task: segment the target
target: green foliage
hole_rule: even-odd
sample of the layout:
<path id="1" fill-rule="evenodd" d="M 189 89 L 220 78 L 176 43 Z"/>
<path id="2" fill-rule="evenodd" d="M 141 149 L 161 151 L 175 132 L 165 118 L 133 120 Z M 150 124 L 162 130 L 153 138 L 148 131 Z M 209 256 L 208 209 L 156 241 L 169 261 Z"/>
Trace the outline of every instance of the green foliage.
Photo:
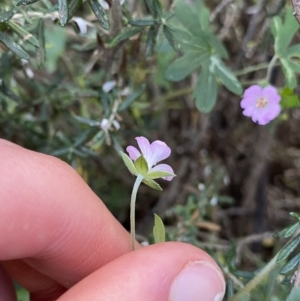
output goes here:
<path id="1" fill-rule="evenodd" d="M 177 0 L 175 4 L 175 13 L 178 20 L 173 21 L 175 39 L 177 40 L 178 46 L 185 53 L 182 57 L 174 61 L 167 69 L 165 75 L 167 79 L 175 82 L 184 79 L 196 70 L 201 69 L 197 84 L 193 94 L 195 99 L 195 103 L 198 110 L 204 113 L 209 113 L 215 105 L 218 92 L 218 88 L 217 81 L 219 81 L 231 92 L 238 95 L 242 94 L 242 88 L 240 83 L 232 72 L 222 63 L 222 58 L 228 58 L 228 53 L 222 44 L 212 31 L 209 25 L 209 10 L 203 5 L 201 1 L 196 1 L 192 6 L 181 0 Z M 200 16 L 194 13 L 200 11 Z M 178 26 L 178 21 L 181 21 L 181 26 Z"/>
<path id="2" fill-rule="evenodd" d="M 274 50 L 275 50 L 275 54 L 280 61 L 283 72 L 284 73 L 287 87 L 293 90 L 297 85 L 296 73 L 300 73 L 299 54 L 300 44 L 298 44 L 288 47 L 298 29 L 298 25 L 292 13 L 292 9 L 288 8 L 285 15 L 284 22 L 278 15 L 272 19 L 272 33 L 274 37 L 275 41 Z"/>
<path id="3" fill-rule="evenodd" d="M 160 217 L 156 214 L 154 214 L 154 225 L 153 230 L 154 242 L 156 243 L 160 243 L 165 242 L 165 229 L 164 224 Z"/>

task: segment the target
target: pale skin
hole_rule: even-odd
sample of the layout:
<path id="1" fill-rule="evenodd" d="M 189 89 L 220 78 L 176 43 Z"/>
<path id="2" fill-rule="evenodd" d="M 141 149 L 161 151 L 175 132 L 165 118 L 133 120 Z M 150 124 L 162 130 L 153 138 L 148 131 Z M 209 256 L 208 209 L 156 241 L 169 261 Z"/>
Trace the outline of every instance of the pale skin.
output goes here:
<path id="1" fill-rule="evenodd" d="M 211 265 L 217 270 L 219 270 L 213 259 L 202 250 L 187 244 L 172 242 L 145 247 L 136 246 L 136 250 L 131 252 L 130 235 L 112 215 L 98 197 L 71 167 L 56 158 L 27 150 L 12 143 L 0 139 L 0 267 L 0 291 L 1 301 L 16 301 L 11 279 L 15 280 L 31 292 L 31 301 L 83 301 L 88 300 L 99 301 L 169 301 L 172 283 L 179 273 L 189 262 L 202 261 Z M 208 283 L 214 293 L 219 293 L 221 284 L 218 280 Z M 210 301 L 209 292 L 198 300 Z M 99 174 L 99 178 L 106 175 Z"/>

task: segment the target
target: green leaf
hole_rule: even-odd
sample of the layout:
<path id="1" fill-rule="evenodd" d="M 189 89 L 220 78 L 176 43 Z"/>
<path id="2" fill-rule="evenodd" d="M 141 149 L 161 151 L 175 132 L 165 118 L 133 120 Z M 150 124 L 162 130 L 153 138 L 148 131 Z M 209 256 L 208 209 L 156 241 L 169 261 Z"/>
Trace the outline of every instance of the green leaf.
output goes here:
<path id="1" fill-rule="evenodd" d="M 295 212 L 290 212 L 290 215 L 294 218 L 299 220 L 300 222 L 300 214 L 299 214 Z"/>
<path id="2" fill-rule="evenodd" d="M 69 20 L 74 16 L 80 6 L 82 5 L 83 1 L 84 0 L 72 0 L 69 4 Z"/>
<path id="3" fill-rule="evenodd" d="M 100 122 L 95 120 L 94 120 L 84 117 L 76 115 L 72 116 L 78 121 L 81 123 L 91 126 L 95 127 L 96 126 L 100 126 Z"/>
<path id="4" fill-rule="evenodd" d="M 143 183 L 152 188 L 159 191 L 162 191 L 162 189 L 160 185 L 156 182 L 154 180 L 146 179 L 144 177 L 143 182 Z"/>
<path id="5" fill-rule="evenodd" d="M 290 43 L 293 37 L 298 30 L 298 26 L 297 22 L 293 16 L 292 8 L 288 8 L 287 7 L 285 17 L 283 25 L 281 21 L 281 20 L 276 17 L 272 19 L 272 23 L 273 28 L 272 33 L 274 34 L 275 40 L 275 53 L 280 57 L 282 53 L 287 47 Z"/>
<path id="6" fill-rule="evenodd" d="M 129 158 L 130 157 L 123 152 L 120 152 L 122 159 L 124 163 L 130 172 L 132 174 L 136 176 L 137 176 L 138 173 L 135 167 L 133 161 Z"/>
<path id="7" fill-rule="evenodd" d="M 284 58 L 281 58 L 280 61 L 283 71 L 283 72 L 285 76 L 286 84 L 290 89 L 294 89 L 297 85 L 297 81 L 293 67 L 290 63 L 290 61 Z"/>
<path id="8" fill-rule="evenodd" d="M 280 270 L 280 274 L 284 274 L 285 275 L 290 273 L 299 265 L 300 261 L 300 253 L 299 253 L 293 257 L 293 258 L 289 260 L 287 264 L 285 264 L 283 268 Z"/>
<path id="9" fill-rule="evenodd" d="M 177 0 L 175 3 L 175 7 L 174 10 L 176 15 L 185 27 L 195 36 L 199 35 L 202 31 L 198 16 L 192 9 L 192 8 L 191 4 L 187 4 L 186 2 L 181 0 Z"/>
<path id="10" fill-rule="evenodd" d="M 100 2 L 100 0 L 88 0 L 88 2 L 92 10 L 97 18 L 100 22 L 104 29 L 108 30 L 110 29 L 110 25 L 108 17 Z"/>
<path id="11" fill-rule="evenodd" d="M 203 67 L 197 81 L 196 87 L 194 91 L 193 96 L 195 99 L 195 103 L 198 110 L 204 113 L 209 113 L 212 109 L 214 106 L 216 102 L 218 89 L 216 80 L 215 79 L 214 75 L 210 70 L 209 66 L 209 62 L 207 62 Z"/>
<path id="12" fill-rule="evenodd" d="M 297 45 L 294 45 L 290 47 L 283 51 L 282 56 L 283 57 L 285 58 L 298 57 L 299 59 L 300 55 L 300 44 L 295 44 Z"/>
<path id="13" fill-rule="evenodd" d="M 145 55 L 147 59 L 153 55 L 156 41 L 156 36 L 158 31 L 154 26 L 150 27 L 147 36 L 145 51 Z"/>
<path id="14" fill-rule="evenodd" d="M 102 130 L 100 131 L 89 141 L 87 145 L 93 150 L 96 150 L 101 147 L 101 146 L 105 140 L 104 132 Z"/>
<path id="15" fill-rule="evenodd" d="M 290 89 L 287 87 L 286 87 L 280 92 L 281 98 L 280 104 L 282 108 L 290 108 L 299 107 L 300 103 L 299 97 L 294 93 L 294 90 Z M 292 215 L 292 216 L 296 218 L 296 217 Z"/>
<path id="16" fill-rule="evenodd" d="M 174 51 L 178 52 L 179 51 L 178 46 L 175 40 L 174 36 L 173 31 L 169 25 L 163 25 L 163 32 L 169 43 L 172 47 L 174 50 Z"/>
<path id="17" fill-rule="evenodd" d="M 277 257 L 277 258 L 276 262 L 278 263 L 288 258 L 289 255 L 296 249 L 300 242 L 300 234 L 299 234 L 295 237 L 284 246 L 279 253 Z"/>
<path id="18" fill-rule="evenodd" d="M 210 30 L 210 18 L 211 14 L 208 8 L 203 5 L 202 4 L 199 14 L 199 20 L 201 27 L 204 32 L 209 32 Z"/>
<path id="19" fill-rule="evenodd" d="M 9 49 L 15 54 L 22 59 L 29 60 L 30 58 L 29 54 L 20 46 L 17 44 L 11 41 L 6 35 L 1 32 L 0 33 L 0 42 L 1 42 Z"/>
<path id="20" fill-rule="evenodd" d="M 145 176 L 147 174 L 148 170 L 148 166 L 147 162 L 142 154 L 138 159 L 135 160 L 134 165 L 138 173 L 139 174 Z"/>
<path id="21" fill-rule="evenodd" d="M 118 108 L 118 112 L 120 112 L 128 108 L 137 98 L 141 96 L 144 91 L 145 91 L 146 85 L 143 84 L 140 89 L 134 92 L 129 96 L 127 98 Z"/>
<path id="22" fill-rule="evenodd" d="M 198 68 L 200 67 L 200 65 L 208 59 L 210 55 L 208 52 L 204 51 L 200 52 L 191 52 L 186 54 L 182 57 L 176 60 L 172 63 L 170 65 L 167 69 L 165 73 L 165 77 L 167 80 L 176 82 L 181 80 L 188 76 L 189 75 Z"/>
<path id="23" fill-rule="evenodd" d="M 131 25 L 141 27 L 153 26 L 154 25 L 157 23 L 157 20 L 152 19 L 154 18 L 149 18 L 147 19 L 133 19 L 129 20 L 128 24 L 129 23 Z"/>
<path id="24" fill-rule="evenodd" d="M 15 8 L 0 14 L 0 23 L 2 23 L 6 22 L 12 18 L 16 12 Z"/>
<path id="25" fill-rule="evenodd" d="M 123 32 L 116 36 L 112 41 L 110 45 L 110 47 L 114 47 L 118 44 L 129 39 L 130 38 L 136 35 L 144 29 L 141 27 L 136 27 L 134 28 L 130 28 L 130 29 Z"/>
<path id="26" fill-rule="evenodd" d="M 151 14 L 151 15 L 155 17 L 155 13 L 153 0 L 145 0 L 147 6 Z"/>
<path id="27" fill-rule="evenodd" d="M 208 41 L 211 46 L 214 50 L 221 58 L 228 59 L 229 57 L 228 53 L 222 42 L 218 39 L 219 38 L 212 33 L 208 35 Z"/>
<path id="28" fill-rule="evenodd" d="M 8 21 L 7 23 L 10 28 L 19 36 L 21 37 L 24 42 L 26 42 L 26 41 L 32 45 L 36 47 L 40 47 L 39 41 L 30 33 L 16 23 L 12 21 Z"/>
<path id="29" fill-rule="evenodd" d="M 40 1 L 38 0 L 20 0 L 17 4 L 17 6 L 24 5 L 26 5 L 34 3 Z"/>
<path id="30" fill-rule="evenodd" d="M 160 18 L 162 17 L 162 13 L 163 13 L 161 4 L 159 0 L 153 0 L 153 5 L 154 9 L 155 17 Z"/>
<path id="31" fill-rule="evenodd" d="M 300 299 L 300 288 L 299 286 L 297 287 L 292 289 L 292 290 L 287 299 L 287 301 L 299 301 Z"/>
<path id="32" fill-rule="evenodd" d="M 69 17 L 69 10 L 68 1 L 66 0 L 58 0 L 58 10 L 59 20 L 61 25 L 64 26 L 67 24 Z"/>
<path id="33" fill-rule="evenodd" d="M 38 49 L 39 59 L 39 66 L 40 68 L 44 66 L 46 58 L 45 37 L 45 30 L 44 25 L 44 21 L 42 18 L 38 21 L 37 32 L 37 37 L 39 42 L 40 48 Z"/>
<path id="34" fill-rule="evenodd" d="M 160 243 L 165 242 L 165 229 L 164 224 L 160 217 L 156 214 L 154 214 L 154 221 L 153 234 L 155 243 Z"/>
<path id="35" fill-rule="evenodd" d="M 211 67 L 216 76 L 217 76 L 228 90 L 237 95 L 241 95 L 243 93 L 243 89 L 240 83 L 235 76 L 224 64 L 220 58 L 216 56 L 212 56 L 211 59 L 212 64 Z"/>
<path id="36" fill-rule="evenodd" d="M 286 238 L 292 236 L 297 229 L 298 229 L 300 225 L 299 222 L 296 223 L 287 227 L 282 230 L 275 233 L 274 236 L 275 237 L 284 237 Z"/>
<path id="37" fill-rule="evenodd" d="M 147 179 L 156 179 L 165 177 L 174 176 L 172 177 L 176 176 L 175 174 L 167 172 L 157 171 L 153 171 L 155 172 L 148 172 L 146 176 L 144 177 Z"/>

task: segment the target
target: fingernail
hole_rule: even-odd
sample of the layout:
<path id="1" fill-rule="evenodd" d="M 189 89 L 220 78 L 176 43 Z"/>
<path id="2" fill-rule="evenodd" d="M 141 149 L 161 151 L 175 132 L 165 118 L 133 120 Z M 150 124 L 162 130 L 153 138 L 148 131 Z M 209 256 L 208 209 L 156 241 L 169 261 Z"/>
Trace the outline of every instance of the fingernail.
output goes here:
<path id="1" fill-rule="evenodd" d="M 225 282 L 223 277 L 220 271 L 216 267 L 209 263 L 205 261 L 198 261 L 196 262 L 191 262 L 184 267 L 172 283 L 170 293 L 169 301 L 220 301 L 223 299 L 225 292 Z"/>

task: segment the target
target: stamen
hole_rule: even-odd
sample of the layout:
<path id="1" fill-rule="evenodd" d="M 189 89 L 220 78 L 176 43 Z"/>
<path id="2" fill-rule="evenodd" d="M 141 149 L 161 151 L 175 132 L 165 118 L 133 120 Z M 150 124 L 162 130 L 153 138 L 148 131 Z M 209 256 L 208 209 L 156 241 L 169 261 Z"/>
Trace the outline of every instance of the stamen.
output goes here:
<path id="1" fill-rule="evenodd" d="M 260 97 L 262 98 L 257 99 L 256 103 L 256 107 L 259 108 L 264 108 L 268 103 L 268 101 L 264 98 Z"/>

